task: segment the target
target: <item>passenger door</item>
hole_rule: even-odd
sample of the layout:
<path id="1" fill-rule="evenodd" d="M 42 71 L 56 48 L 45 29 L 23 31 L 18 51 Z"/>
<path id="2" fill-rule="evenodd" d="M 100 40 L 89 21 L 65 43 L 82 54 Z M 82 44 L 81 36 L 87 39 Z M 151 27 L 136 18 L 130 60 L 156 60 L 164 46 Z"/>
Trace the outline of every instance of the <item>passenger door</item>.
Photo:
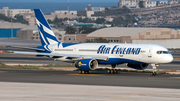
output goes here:
<path id="1" fill-rule="evenodd" d="M 152 48 L 149 48 L 148 57 L 148 58 L 152 58 Z"/>

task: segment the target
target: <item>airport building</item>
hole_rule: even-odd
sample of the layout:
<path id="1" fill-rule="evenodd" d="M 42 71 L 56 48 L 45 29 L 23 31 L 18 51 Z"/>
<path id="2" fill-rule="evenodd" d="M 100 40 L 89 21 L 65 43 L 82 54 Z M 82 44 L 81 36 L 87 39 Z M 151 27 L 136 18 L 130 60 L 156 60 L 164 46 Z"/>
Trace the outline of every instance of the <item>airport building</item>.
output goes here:
<path id="1" fill-rule="evenodd" d="M 45 15 L 46 20 L 47 19 L 54 20 L 56 17 L 60 19 L 68 18 L 69 19 L 77 18 L 77 11 L 72 11 L 64 10 L 60 10 L 58 11 L 52 12 L 51 14 Z"/>
<path id="2" fill-rule="evenodd" d="M 18 23 L 12 23 L 4 21 L 0 21 L 0 38 L 5 38 L 16 37 L 16 32 L 21 29 L 27 27 L 27 25 Z"/>
<path id="3" fill-rule="evenodd" d="M 103 39 L 107 39 L 110 43 L 132 43 L 132 38 L 139 33 L 150 29 L 152 28 L 136 28 L 130 27 L 132 28 L 128 27 L 130 28 L 124 27 L 112 27 L 110 28 L 104 28 L 93 32 L 86 36 L 88 37 L 85 39 L 92 41 L 95 39 L 102 37 Z"/>
<path id="4" fill-rule="evenodd" d="M 30 10 L 32 9 L 9 9 L 9 7 L 3 7 L 3 9 L 0 9 L 0 13 L 5 15 L 5 16 L 14 18 L 16 16 L 14 15 L 20 14 L 21 15 L 27 13 L 33 14 L 32 13 L 34 12 Z"/>
<path id="5" fill-rule="evenodd" d="M 37 26 L 35 25 L 33 26 L 29 26 L 18 31 L 17 32 L 17 39 L 32 40 L 36 41 L 40 41 L 40 38 Z M 52 28 L 52 29 L 56 36 L 59 41 L 62 41 L 63 40 L 62 37 L 65 33 L 64 29 L 56 29 Z"/>
<path id="6" fill-rule="evenodd" d="M 106 28 L 98 30 L 89 34 L 86 39 L 87 40 L 93 41 L 95 39 L 102 37 L 103 39 L 107 39 L 110 43 L 136 43 L 141 44 L 139 43 L 150 44 L 158 44 L 163 46 L 167 48 L 180 48 L 180 31 L 168 28 L 146 28 L 128 27 L 113 27 L 109 28 Z"/>
<path id="7" fill-rule="evenodd" d="M 148 30 L 147 30 L 140 33 L 136 35 L 132 38 L 132 43 L 143 43 L 154 44 L 158 44 L 163 46 L 167 48 L 180 48 L 180 31 L 168 28 L 156 28 Z"/>
<path id="8" fill-rule="evenodd" d="M 173 4 L 177 4 L 178 2 L 178 0 L 119 0 L 118 5 L 119 8 L 123 8 L 121 7 L 125 6 L 129 8 L 139 8 L 140 4 L 139 6 L 139 2 L 142 1 L 143 2 L 143 6 L 146 8 L 160 6 L 164 5 L 168 5 L 169 3 L 169 5 Z"/>
<path id="9" fill-rule="evenodd" d="M 65 29 L 58 29 L 52 28 L 53 31 L 57 38 L 60 42 L 71 42 L 69 43 L 76 42 L 85 42 L 86 40 L 86 38 L 87 34 L 64 34 L 67 32 L 63 30 Z M 30 26 L 17 31 L 17 39 L 29 40 L 40 41 L 40 38 L 37 26 L 35 24 L 34 26 Z"/>
<path id="10" fill-rule="evenodd" d="M 91 4 L 88 4 L 88 6 L 83 8 L 85 9 L 83 10 L 87 11 L 91 11 L 98 12 L 105 11 L 105 7 L 91 7 Z"/>

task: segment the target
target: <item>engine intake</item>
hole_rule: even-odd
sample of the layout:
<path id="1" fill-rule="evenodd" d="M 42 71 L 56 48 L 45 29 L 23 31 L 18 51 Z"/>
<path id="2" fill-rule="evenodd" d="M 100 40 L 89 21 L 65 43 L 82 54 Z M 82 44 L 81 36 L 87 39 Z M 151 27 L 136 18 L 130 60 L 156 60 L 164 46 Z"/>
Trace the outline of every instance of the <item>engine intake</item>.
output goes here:
<path id="1" fill-rule="evenodd" d="M 141 70 L 147 69 L 149 66 L 149 64 L 144 63 L 142 64 L 130 63 L 127 64 L 128 67 L 136 69 Z"/>
<path id="2" fill-rule="evenodd" d="M 82 70 L 95 70 L 98 66 L 98 61 L 94 59 L 84 59 L 80 60 L 75 63 L 75 67 L 76 67 Z"/>

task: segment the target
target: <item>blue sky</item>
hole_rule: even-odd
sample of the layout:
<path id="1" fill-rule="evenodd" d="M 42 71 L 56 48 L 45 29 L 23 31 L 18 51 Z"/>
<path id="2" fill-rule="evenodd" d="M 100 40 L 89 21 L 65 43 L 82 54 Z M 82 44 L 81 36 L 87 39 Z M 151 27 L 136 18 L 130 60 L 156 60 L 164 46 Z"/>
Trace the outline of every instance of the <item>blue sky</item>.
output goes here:
<path id="1" fill-rule="evenodd" d="M 68 0 L 2 0 L 2 2 L 67 2 Z M 119 0 L 69 0 L 71 2 L 119 2 Z M 1 3 L 1 0 L 0 1 Z"/>

